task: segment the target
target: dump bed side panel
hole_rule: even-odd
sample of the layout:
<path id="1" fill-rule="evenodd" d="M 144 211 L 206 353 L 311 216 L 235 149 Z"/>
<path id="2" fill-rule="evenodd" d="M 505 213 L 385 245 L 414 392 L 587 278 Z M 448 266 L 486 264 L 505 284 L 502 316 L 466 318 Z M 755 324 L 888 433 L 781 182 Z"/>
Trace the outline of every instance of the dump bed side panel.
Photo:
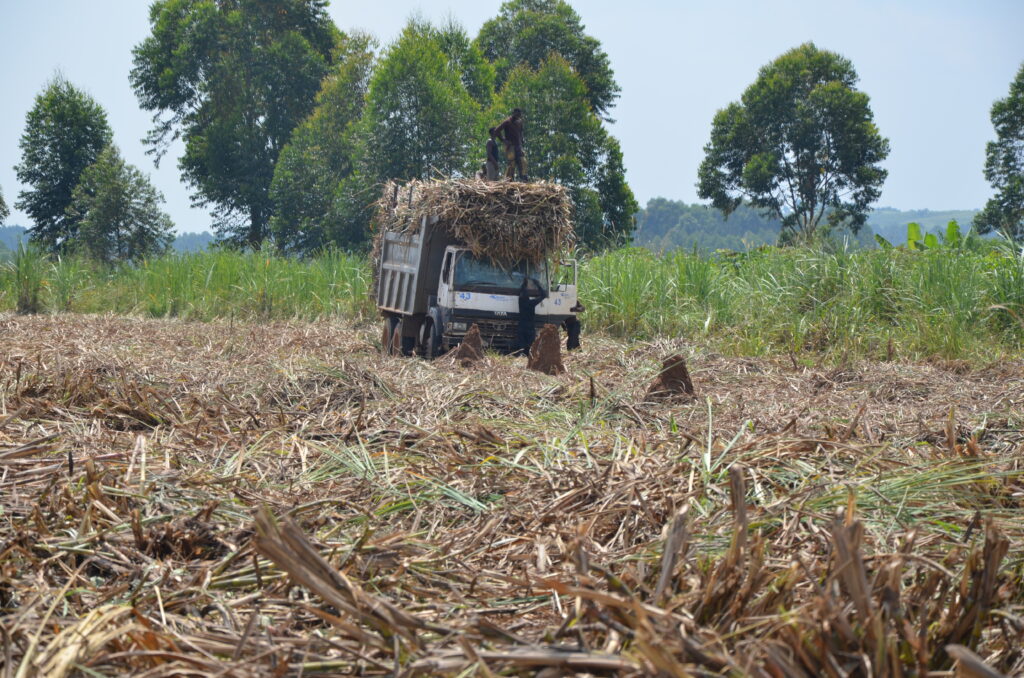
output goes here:
<path id="1" fill-rule="evenodd" d="M 402 314 L 413 314 L 416 288 L 419 282 L 419 273 L 423 235 L 422 230 L 418 233 L 384 232 L 381 252 L 377 304 L 380 309 Z"/>
<path id="2" fill-rule="evenodd" d="M 452 241 L 444 230 L 435 228 L 436 219 L 425 219 L 418 232 L 386 232 L 383 236 L 377 297 L 377 305 L 382 310 L 405 315 L 423 314 L 427 312 L 429 297 L 436 294 L 445 249 Z"/>

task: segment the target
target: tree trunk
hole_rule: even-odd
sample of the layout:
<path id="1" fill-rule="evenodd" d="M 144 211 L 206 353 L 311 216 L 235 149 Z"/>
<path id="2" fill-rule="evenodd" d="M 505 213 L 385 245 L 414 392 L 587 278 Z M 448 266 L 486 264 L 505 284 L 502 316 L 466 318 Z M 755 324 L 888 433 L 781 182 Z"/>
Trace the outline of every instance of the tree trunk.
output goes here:
<path id="1" fill-rule="evenodd" d="M 268 219 L 266 214 L 262 208 L 254 207 L 251 211 L 250 226 L 247 238 L 247 244 L 254 250 L 260 250 L 267 233 L 267 225 Z"/>

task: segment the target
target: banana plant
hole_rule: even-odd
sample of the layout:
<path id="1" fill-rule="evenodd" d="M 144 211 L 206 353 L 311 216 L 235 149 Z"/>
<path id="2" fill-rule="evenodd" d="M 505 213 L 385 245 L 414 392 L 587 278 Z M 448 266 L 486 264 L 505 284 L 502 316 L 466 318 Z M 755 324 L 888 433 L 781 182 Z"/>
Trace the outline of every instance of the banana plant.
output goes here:
<path id="1" fill-rule="evenodd" d="M 965 240 L 960 231 L 959 225 L 956 220 L 952 220 L 947 224 L 944 242 L 947 247 L 960 248 L 964 241 Z"/>
<path id="2" fill-rule="evenodd" d="M 973 244 L 976 236 L 972 228 L 965 237 L 961 232 L 957 220 L 951 220 L 947 225 L 945 233 L 941 239 L 933 232 L 924 232 L 920 224 L 916 222 L 908 222 L 906 244 L 900 247 L 912 251 L 917 251 L 937 249 L 963 249 Z M 886 250 L 894 249 L 894 245 L 882 236 L 876 234 L 875 239 L 881 249 Z"/>

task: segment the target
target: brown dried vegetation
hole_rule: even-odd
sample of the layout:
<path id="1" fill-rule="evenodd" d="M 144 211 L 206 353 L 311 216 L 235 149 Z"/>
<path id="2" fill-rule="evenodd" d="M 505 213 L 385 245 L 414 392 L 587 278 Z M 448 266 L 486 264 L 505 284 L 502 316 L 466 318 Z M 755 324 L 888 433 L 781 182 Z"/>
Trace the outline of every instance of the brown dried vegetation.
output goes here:
<path id="1" fill-rule="evenodd" d="M 268 676 L 360 673 L 376 675 L 560 675 L 938 676 L 960 661 L 965 675 L 1019 675 L 1024 669 L 1024 433 L 1024 367 L 1020 362 L 961 374 L 928 364 L 858 363 L 830 370 L 770 360 L 726 359 L 668 341 L 628 346 L 593 337 L 566 359 L 567 373 L 553 377 L 526 370 L 514 357 L 489 357 L 487 370 L 453 370 L 450 362 L 381 356 L 377 330 L 328 324 L 203 324 L 96 317 L 2 317 L 0 333 L 0 676 Z M 646 402 L 647 388 L 670 354 L 686 355 L 701 398 Z"/>
<path id="2" fill-rule="evenodd" d="M 425 217 L 438 217 L 442 228 L 461 241 L 476 255 L 500 262 L 514 263 L 525 260 L 537 263 L 551 253 L 571 249 L 575 241 L 571 218 L 572 205 L 568 190 L 564 186 L 546 182 L 527 183 L 445 179 L 422 182 L 415 181 L 400 185 L 394 182 L 386 183 L 377 205 L 374 226 L 378 234 L 384 230 L 417 231 Z"/>

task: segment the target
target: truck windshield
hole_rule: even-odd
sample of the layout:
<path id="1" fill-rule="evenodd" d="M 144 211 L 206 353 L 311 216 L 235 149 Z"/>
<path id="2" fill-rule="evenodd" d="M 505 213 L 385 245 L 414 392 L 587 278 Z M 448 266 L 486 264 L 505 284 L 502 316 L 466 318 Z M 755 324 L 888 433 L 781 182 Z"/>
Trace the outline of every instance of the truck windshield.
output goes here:
<path id="1" fill-rule="evenodd" d="M 532 265 L 522 262 L 508 269 L 503 269 L 483 260 L 478 259 L 468 252 L 464 252 L 458 257 L 455 269 L 454 282 L 455 288 L 459 290 L 468 290 L 479 289 L 508 291 L 512 292 L 518 290 L 525 276 L 536 279 L 543 287 L 547 285 L 546 267 Z"/>

